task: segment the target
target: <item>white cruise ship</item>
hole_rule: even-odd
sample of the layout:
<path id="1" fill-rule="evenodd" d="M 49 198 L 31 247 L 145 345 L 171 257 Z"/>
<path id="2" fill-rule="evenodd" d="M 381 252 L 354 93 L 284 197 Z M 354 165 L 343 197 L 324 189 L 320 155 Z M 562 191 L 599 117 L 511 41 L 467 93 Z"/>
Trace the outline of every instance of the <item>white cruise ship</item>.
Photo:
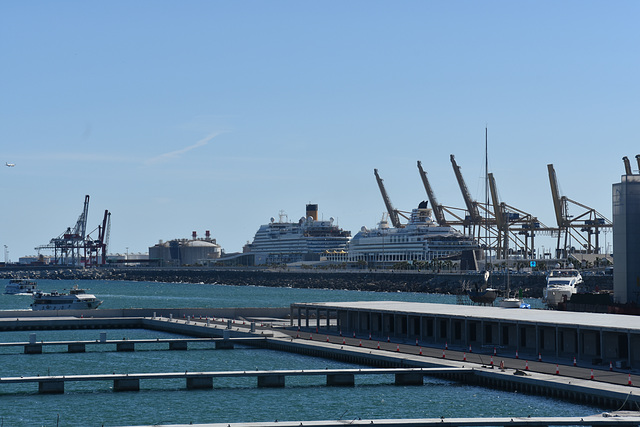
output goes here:
<path id="1" fill-rule="evenodd" d="M 289 263 L 300 261 L 306 261 L 319 260 L 321 255 L 327 252 L 346 250 L 351 235 L 350 231 L 345 231 L 335 225 L 333 218 L 327 220 L 317 220 L 318 204 L 307 204 L 306 209 L 306 217 L 301 218 L 298 222 L 288 222 L 285 214 L 281 213 L 277 223 L 273 217 L 269 223 L 261 226 L 255 235 L 253 242 L 245 246 L 244 253 L 249 252 L 256 255 L 256 264 Z"/>
<path id="2" fill-rule="evenodd" d="M 443 259 L 459 256 L 464 251 L 478 249 L 478 244 L 474 239 L 448 226 L 443 227 L 438 225 L 431 217 L 431 209 L 427 207 L 427 201 L 422 201 L 417 208 L 412 210 L 408 224 L 402 228 L 391 228 L 385 218 L 380 222 L 377 228 L 369 230 L 364 227 L 350 240 L 348 254 L 350 264 L 366 262 L 369 267 L 390 267 L 397 263 L 421 261 L 428 262 L 435 259 Z"/>

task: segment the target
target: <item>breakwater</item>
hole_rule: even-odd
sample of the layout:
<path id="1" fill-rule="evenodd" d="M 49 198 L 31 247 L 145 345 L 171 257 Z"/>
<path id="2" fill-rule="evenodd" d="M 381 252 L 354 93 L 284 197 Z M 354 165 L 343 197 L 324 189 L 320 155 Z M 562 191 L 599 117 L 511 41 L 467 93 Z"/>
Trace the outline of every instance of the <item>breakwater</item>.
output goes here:
<path id="1" fill-rule="evenodd" d="M 470 288 L 483 284 L 483 276 L 479 273 L 462 273 L 406 271 L 340 270 L 260 269 L 211 268 L 189 267 L 178 268 L 170 267 L 103 267 L 83 269 L 84 268 L 25 267 L 15 266 L 0 269 L 0 278 L 29 277 L 35 279 L 76 280 L 112 280 L 187 283 L 215 283 L 228 285 L 333 289 L 339 289 L 380 292 L 410 292 L 456 294 L 462 293 L 465 287 Z M 540 298 L 546 283 L 544 274 L 511 274 L 509 280 L 511 289 L 520 289 L 525 297 Z M 584 276 L 585 285 L 591 292 L 597 288 L 601 290 L 613 290 L 612 276 Z M 506 288 L 507 278 L 505 274 L 494 274 L 491 279 L 491 286 L 500 289 Z"/>

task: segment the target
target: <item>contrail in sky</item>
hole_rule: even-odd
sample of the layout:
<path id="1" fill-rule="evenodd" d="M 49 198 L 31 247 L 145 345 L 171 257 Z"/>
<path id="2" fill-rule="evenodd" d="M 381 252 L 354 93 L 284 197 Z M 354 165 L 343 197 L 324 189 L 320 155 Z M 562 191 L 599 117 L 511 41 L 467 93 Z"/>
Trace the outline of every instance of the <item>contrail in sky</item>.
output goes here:
<path id="1" fill-rule="evenodd" d="M 200 140 L 194 144 L 190 146 L 174 151 L 162 154 L 158 156 L 148 159 L 144 163 L 147 165 L 155 164 L 165 162 L 178 157 L 183 154 L 194 149 L 205 145 L 211 140 L 220 134 L 222 132 L 215 132 Z"/>

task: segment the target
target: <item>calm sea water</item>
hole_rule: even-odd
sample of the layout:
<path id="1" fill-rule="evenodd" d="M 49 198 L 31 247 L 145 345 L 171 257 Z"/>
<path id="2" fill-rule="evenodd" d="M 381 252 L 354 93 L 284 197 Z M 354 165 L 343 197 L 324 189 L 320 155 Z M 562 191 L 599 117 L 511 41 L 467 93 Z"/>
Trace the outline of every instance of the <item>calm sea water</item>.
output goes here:
<path id="1" fill-rule="evenodd" d="M 66 383 L 64 395 L 39 395 L 36 384 L 4 386 L 0 389 L 0 416 L 3 426 L 82 426 L 236 422 L 291 420 L 448 417 L 541 416 L 586 416 L 600 411 L 596 408 L 566 403 L 541 397 L 496 391 L 426 377 L 424 386 L 394 386 L 392 376 L 356 377 L 356 387 L 324 387 L 324 377 L 287 378 L 284 389 L 257 389 L 255 379 L 222 379 L 215 381 L 213 390 L 186 390 L 184 380 L 164 380 L 142 381 L 140 392 L 112 392 L 112 382 Z M 355 366 L 334 361 L 241 346 L 233 350 L 212 350 L 209 345 L 202 344 L 187 351 L 169 351 L 147 346 L 133 353 L 118 353 L 99 346 L 87 348 L 87 353 L 69 354 L 64 348 L 46 347 L 42 355 L 23 355 L 20 348 L 4 349 L 0 352 L 0 376 L 86 374 L 92 373 L 243 370 L 337 368 Z M 44 290 L 62 290 L 76 283 L 105 300 L 104 308 L 143 307 L 171 307 L 286 306 L 294 302 L 369 300 L 396 300 L 455 303 L 455 296 L 277 288 L 242 287 L 213 285 L 94 281 L 88 282 L 42 281 L 38 285 Z M 100 332 L 107 332 L 108 338 L 161 338 L 175 335 L 155 331 L 139 330 L 84 330 L 80 331 L 37 331 L 37 340 L 98 339 Z M 27 309 L 31 297 L 0 295 L 0 309 Z M 29 332 L 3 332 L 0 336 L 2 342 L 28 341 Z"/>

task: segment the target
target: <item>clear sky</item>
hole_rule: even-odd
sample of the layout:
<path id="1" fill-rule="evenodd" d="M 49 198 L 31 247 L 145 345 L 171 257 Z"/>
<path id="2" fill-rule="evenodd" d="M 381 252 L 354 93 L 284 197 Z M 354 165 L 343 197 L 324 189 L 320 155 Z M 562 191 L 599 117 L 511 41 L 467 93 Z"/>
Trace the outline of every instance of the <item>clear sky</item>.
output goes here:
<path id="1" fill-rule="evenodd" d="M 0 245 L 6 245 L 13 262 L 76 224 L 86 193 L 91 196 L 87 231 L 96 229 L 106 208 L 113 214 L 109 252 L 145 252 L 160 239 L 188 238 L 195 229 L 201 237 L 208 229 L 227 252 L 239 251 L 260 226 L 283 210 L 292 221 L 303 216 L 306 202 L 318 203 L 321 217 L 334 217 L 342 228 L 357 232 L 361 226 L 374 227 L 385 209 L 372 170 L 378 168 L 396 208 L 408 211 L 426 197 L 415 162 L 421 160 L 441 204 L 464 207 L 448 156 L 454 153 L 474 198 L 484 199 L 484 128 L 488 126 L 490 171 L 494 173 L 502 201 L 533 214 L 548 226 L 556 225 L 546 165 L 553 162 L 564 195 L 592 207 L 611 219 L 611 187 L 624 172 L 622 156 L 633 158 L 640 150 L 640 1 L 197 1 L 5 1 L 0 2 L 0 163 L 16 163 L 0 170 L 2 205 L 0 212 Z"/>

